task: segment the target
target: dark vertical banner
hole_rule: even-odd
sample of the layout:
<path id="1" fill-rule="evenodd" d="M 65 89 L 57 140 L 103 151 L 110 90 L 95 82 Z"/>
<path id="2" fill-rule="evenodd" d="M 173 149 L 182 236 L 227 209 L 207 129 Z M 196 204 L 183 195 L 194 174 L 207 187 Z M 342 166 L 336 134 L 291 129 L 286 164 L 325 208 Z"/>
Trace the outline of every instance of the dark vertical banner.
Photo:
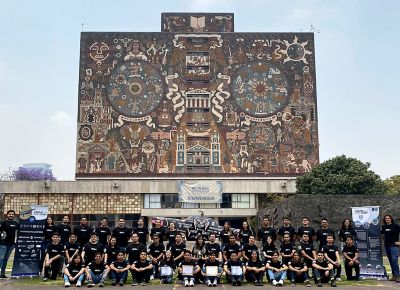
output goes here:
<path id="1" fill-rule="evenodd" d="M 379 206 L 367 206 L 365 207 L 352 207 L 352 216 L 354 224 L 356 228 L 357 236 L 357 245 L 359 249 L 360 273 L 360 278 L 376 278 L 378 279 L 386 277 L 383 262 L 382 251 L 381 236 L 380 232 L 381 228 L 379 216 Z"/>
<path id="2" fill-rule="evenodd" d="M 41 244 L 43 240 L 43 232 L 48 213 L 48 207 L 41 205 L 22 205 L 20 212 L 20 231 L 18 232 L 13 266 L 11 276 L 37 276 L 39 273 L 39 261 Z"/>

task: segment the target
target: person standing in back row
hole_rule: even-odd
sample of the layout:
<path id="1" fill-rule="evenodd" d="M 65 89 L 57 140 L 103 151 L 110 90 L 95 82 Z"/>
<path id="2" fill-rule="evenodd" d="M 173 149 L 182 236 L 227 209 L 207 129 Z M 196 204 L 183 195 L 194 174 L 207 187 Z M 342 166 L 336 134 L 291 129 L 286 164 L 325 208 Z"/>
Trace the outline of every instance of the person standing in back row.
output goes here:
<path id="1" fill-rule="evenodd" d="M 327 237 L 328 235 L 332 235 L 333 239 L 335 239 L 335 234 L 333 230 L 329 228 L 328 220 L 326 218 L 322 218 L 321 221 L 321 227 L 316 233 L 317 240 L 319 243 L 319 250 L 322 250 L 323 246 L 325 246 L 327 243 Z"/>
<path id="2" fill-rule="evenodd" d="M 79 225 L 75 227 L 73 231 L 77 238 L 78 243 L 82 246 L 89 242 L 90 236 L 93 230 L 88 224 L 88 221 L 86 217 L 81 217 L 80 223 Z"/>
<path id="3" fill-rule="evenodd" d="M 0 224 L 0 233 L 5 233 L 5 237 L 0 238 L 0 260 L 2 260 L 0 278 L 7 278 L 5 274 L 5 270 L 7 265 L 8 260 L 15 246 L 16 235 L 19 230 L 19 223 L 14 220 L 15 214 L 15 210 L 7 210 L 7 219 Z"/>
<path id="4" fill-rule="evenodd" d="M 116 237 L 117 243 L 118 247 L 119 245 L 120 250 L 125 252 L 128 244 L 128 242 L 131 236 L 131 230 L 127 227 L 125 225 L 125 219 L 123 218 L 119 218 L 117 227 L 113 229 L 112 234 L 112 236 Z"/>
<path id="5" fill-rule="evenodd" d="M 399 262 L 398 264 L 399 254 L 400 242 L 399 238 L 400 230 L 400 226 L 394 222 L 394 218 L 388 214 L 383 217 L 383 223 L 381 233 L 383 236 L 385 249 L 392 271 L 392 276 L 391 281 L 395 281 L 400 283 Z"/>

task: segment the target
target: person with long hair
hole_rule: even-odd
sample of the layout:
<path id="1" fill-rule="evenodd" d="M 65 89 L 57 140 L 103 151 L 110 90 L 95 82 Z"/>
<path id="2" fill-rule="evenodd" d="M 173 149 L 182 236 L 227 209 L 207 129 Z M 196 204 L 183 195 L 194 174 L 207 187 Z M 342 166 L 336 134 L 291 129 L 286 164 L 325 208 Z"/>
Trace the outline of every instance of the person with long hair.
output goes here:
<path id="1" fill-rule="evenodd" d="M 242 224 L 241 229 L 240 229 L 238 237 L 240 242 L 242 246 L 248 244 L 250 235 L 254 235 L 254 233 L 250 226 L 249 225 L 247 221 L 243 221 Z"/>
<path id="2" fill-rule="evenodd" d="M 354 242 L 355 240 L 356 242 L 357 234 L 353 226 L 353 224 L 351 220 L 349 219 L 344 219 L 342 222 L 342 223 L 339 233 L 338 231 L 338 236 L 343 244 L 346 242 L 346 238 L 349 236 L 351 236 Z"/>
<path id="3" fill-rule="evenodd" d="M 117 255 L 119 251 L 120 253 L 120 248 L 117 244 L 117 242 L 116 237 L 114 237 L 112 236 L 109 240 L 109 242 L 107 246 L 105 247 L 105 251 L 104 260 L 107 265 L 109 265 L 114 261 L 117 259 Z"/>
<path id="4" fill-rule="evenodd" d="M 198 235 L 197 235 L 195 244 L 192 249 L 192 259 L 197 262 L 197 263 L 199 266 L 201 270 L 206 260 L 206 256 L 207 250 L 205 244 L 204 237 L 200 234 Z"/>
<path id="5" fill-rule="evenodd" d="M 392 272 L 393 278 L 392 276 L 391 280 L 400 283 L 399 263 L 398 262 L 399 256 L 400 242 L 399 238 L 400 232 L 400 225 L 396 224 L 393 218 L 390 214 L 386 214 L 383 218 L 383 223 L 381 233 L 383 236 L 385 249 L 389 262 Z"/>
<path id="6" fill-rule="evenodd" d="M 277 248 L 274 241 L 272 236 L 268 236 L 265 238 L 265 242 L 262 246 L 262 252 L 265 259 L 267 259 L 271 260 L 272 258 L 273 253 L 277 252 Z"/>
<path id="7" fill-rule="evenodd" d="M 221 243 L 222 248 L 229 243 L 229 238 L 231 234 L 232 236 L 232 232 L 230 223 L 227 221 L 226 221 L 223 226 L 223 228 L 220 233 L 219 238 L 219 239 Z"/>
<path id="8" fill-rule="evenodd" d="M 52 238 L 53 234 L 57 232 L 57 228 L 52 217 L 48 215 L 43 231 L 43 241 L 41 245 L 41 249 L 40 254 L 41 252 L 41 257 L 39 263 L 39 267 L 40 271 L 43 267 L 43 264 L 45 259 L 46 251 L 47 247 L 52 243 Z"/>
<path id="9" fill-rule="evenodd" d="M 298 251 L 294 252 L 291 261 L 289 261 L 288 266 L 291 283 L 291 286 L 295 287 L 295 283 L 304 283 L 307 287 L 311 287 L 308 276 L 308 268 L 304 261 L 300 258 L 302 257 Z"/>
<path id="10" fill-rule="evenodd" d="M 246 267 L 245 278 L 249 283 L 254 282 L 255 287 L 256 286 L 263 286 L 263 277 L 265 270 L 265 266 L 260 259 L 257 251 L 252 251 L 251 254 L 250 258 L 246 263 Z"/>
<path id="11" fill-rule="evenodd" d="M 70 263 L 68 263 L 64 270 L 64 283 L 65 287 L 70 287 L 72 283 L 73 284 L 76 284 L 76 287 L 81 287 L 83 281 L 85 277 L 85 266 L 79 253 L 75 255 Z"/>
<path id="12" fill-rule="evenodd" d="M 166 238 L 168 242 L 166 248 L 169 249 L 174 242 L 175 244 L 175 238 L 176 234 L 180 231 L 177 230 L 174 222 L 170 222 L 168 228 L 168 229 L 166 233 Z"/>
<path id="13" fill-rule="evenodd" d="M 176 265 L 173 259 L 172 255 L 171 250 L 167 250 L 165 253 L 164 257 L 159 263 L 159 271 L 160 283 L 163 284 L 172 284 L 173 274 L 176 268 Z"/>

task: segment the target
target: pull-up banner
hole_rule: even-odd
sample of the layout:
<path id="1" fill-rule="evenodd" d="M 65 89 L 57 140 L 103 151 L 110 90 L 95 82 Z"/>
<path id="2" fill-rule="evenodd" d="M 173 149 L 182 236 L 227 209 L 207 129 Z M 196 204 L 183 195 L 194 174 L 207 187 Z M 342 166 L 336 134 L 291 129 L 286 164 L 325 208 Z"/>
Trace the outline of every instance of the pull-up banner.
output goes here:
<path id="1" fill-rule="evenodd" d="M 14 261 L 11 276 L 35 276 L 39 275 L 39 264 L 40 250 L 43 239 L 43 232 L 48 213 L 48 206 L 38 205 L 22 205 L 20 212 L 20 229 L 17 236 Z"/>
<path id="2" fill-rule="evenodd" d="M 381 229 L 379 217 L 379 206 L 367 206 L 365 207 L 352 207 L 352 216 L 355 227 L 356 225 L 357 239 L 357 245 L 359 250 L 360 272 L 360 278 L 385 278 L 385 271 L 383 265 L 382 250 L 380 229 Z"/>
<path id="3" fill-rule="evenodd" d="M 194 181 L 189 181 L 183 180 L 185 181 L 178 181 L 178 185 L 179 199 L 180 202 L 193 203 L 222 203 L 222 181 L 213 181 L 215 180 L 208 181 L 204 180 Z"/>

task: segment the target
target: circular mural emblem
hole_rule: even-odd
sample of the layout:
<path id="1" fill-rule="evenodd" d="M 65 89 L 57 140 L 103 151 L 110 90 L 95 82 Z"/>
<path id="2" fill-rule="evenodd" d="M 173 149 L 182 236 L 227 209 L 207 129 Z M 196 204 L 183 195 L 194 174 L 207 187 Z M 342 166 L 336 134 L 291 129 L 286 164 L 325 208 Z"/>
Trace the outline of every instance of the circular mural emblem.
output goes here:
<path id="1" fill-rule="evenodd" d="M 110 81 L 108 87 L 108 97 L 114 109 L 124 116 L 133 117 L 140 117 L 146 115 L 155 109 L 160 103 L 163 96 L 163 85 L 162 78 L 160 75 L 151 65 L 141 61 L 135 61 L 126 63 L 117 68 L 111 75 Z"/>
<path id="2" fill-rule="evenodd" d="M 81 125 L 79 132 L 80 139 L 86 141 L 91 139 L 93 135 L 93 130 L 91 126 L 89 125 Z"/>
<path id="3" fill-rule="evenodd" d="M 288 82 L 286 77 L 278 67 L 269 63 L 254 63 L 243 66 L 234 77 L 233 89 L 235 101 L 242 110 L 247 114 L 259 117 L 267 116 L 275 113 L 287 103 L 288 99 Z"/>

